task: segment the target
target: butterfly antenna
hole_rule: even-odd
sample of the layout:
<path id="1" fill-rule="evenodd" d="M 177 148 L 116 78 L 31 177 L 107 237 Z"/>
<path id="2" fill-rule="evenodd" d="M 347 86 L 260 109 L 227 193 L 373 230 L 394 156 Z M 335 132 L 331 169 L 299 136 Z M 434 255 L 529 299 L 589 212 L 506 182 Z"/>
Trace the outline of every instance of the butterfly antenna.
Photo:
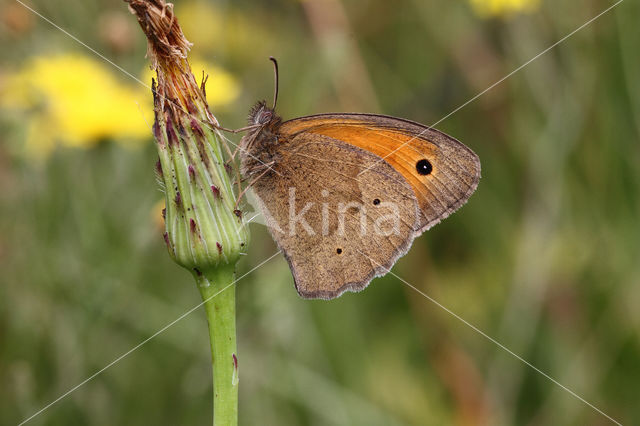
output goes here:
<path id="1" fill-rule="evenodd" d="M 277 61 L 272 55 L 269 59 L 273 62 L 274 66 L 275 87 L 274 92 L 274 98 L 273 105 L 272 109 L 275 110 L 277 102 L 278 94 L 279 77 L 278 70 L 278 65 Z"/>

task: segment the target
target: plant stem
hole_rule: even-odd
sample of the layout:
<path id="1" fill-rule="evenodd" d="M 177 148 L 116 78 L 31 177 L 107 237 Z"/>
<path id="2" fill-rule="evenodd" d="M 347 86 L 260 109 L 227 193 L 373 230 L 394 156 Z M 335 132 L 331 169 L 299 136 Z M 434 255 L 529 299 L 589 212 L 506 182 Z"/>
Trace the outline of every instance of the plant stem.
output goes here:
<path id="1" fill-rule="evenodd" d="M 208 321 L 212 359 L 213 381 L 213 396 L 214 426 L 236 426 L 238 413 L 238 374 L 236 349 L 235 288 L 233 284 L 235 274 L 234 265 L 223 264 L 202 274 L 195 274 L 196 280 L 203 299 Z"/>

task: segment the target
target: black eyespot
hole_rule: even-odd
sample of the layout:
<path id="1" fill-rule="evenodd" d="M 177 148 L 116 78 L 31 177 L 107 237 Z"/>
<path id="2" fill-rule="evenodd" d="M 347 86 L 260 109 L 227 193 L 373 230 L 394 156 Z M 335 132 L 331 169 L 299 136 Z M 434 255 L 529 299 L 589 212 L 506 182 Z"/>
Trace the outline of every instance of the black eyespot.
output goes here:
<path id="1" fill-rule="evenodd" d="M 337 248 L 336 252 L 337 254 L 341 254 L 342 253 L 342 249 L 341 248 Z"/>
<path id="2" fill-rule="evenodd" d="M 432 171 L 433 169 L 431 163 L 426 159 L 420 159 L 416 164 L 416 169 L 419 175 L 429 175 Z"/>
<path id="3" fill-rule="evenodd" d="M 380 200 L 377 198 L 373 200 L 373 204 L 375 205 L 379 205 L 380 204 Z"/>

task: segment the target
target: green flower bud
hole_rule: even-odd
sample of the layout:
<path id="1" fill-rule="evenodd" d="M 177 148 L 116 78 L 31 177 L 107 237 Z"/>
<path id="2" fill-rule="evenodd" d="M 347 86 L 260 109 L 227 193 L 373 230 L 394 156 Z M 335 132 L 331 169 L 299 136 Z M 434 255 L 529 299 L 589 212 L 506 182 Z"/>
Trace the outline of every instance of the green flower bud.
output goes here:
<path id="1" fill-rule="evenodd" d="M 187 61 L 187 53 L 191 45 L 185 38 L 173 14 L 167 7 L 149 7 L 153 2 L 129 1 L 130 7 L 136 15 L 149 40 L 148 53 L 157 74 L 157 82 L 153 82 L 155 124 L 153 128 L 160 160 L 157 166 L 158 178 L 164 190 L 166 204 L 164 237 L 171 257 L 180 265 L 198 274 L 212 269 L 222 264 L 235 264 L 249 239 L 248 228 L 244 222 L 242 213 L 235 208 L 236 201 L 231 178 L 225 167 L 225 161 L 222 150 L 222 137 L 216 127 L 218 122 L 208 109 L 204 84 L 198 85 Z"/>

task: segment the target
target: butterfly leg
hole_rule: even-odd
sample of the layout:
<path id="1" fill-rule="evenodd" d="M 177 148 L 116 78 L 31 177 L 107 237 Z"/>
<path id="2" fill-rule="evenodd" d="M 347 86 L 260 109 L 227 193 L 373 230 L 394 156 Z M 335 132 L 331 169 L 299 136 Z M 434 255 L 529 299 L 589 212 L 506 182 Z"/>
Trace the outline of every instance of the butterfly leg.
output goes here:
<path id="1" fill-rule="evenodd" d="M 214 128 L 222 131 L 235 134 L 255 129 L 261 126 L 262 125 L 255 125 L 247 126 L 237 129 L 229 129 L 221 126 L 217 124 L 213 123 L 208 123 Z"/>
<path id="2" fill-rule="evenodd" d="M 241 200 L 244 195 L 248 190 L 254 184 L 263 176 L 269 171 L 271 170 L 271 166 L 276 162 L 272 162 L 265 164 L 266 167 L 267 168 L 254 179 L 248 184 L 245 187 L 239 194 L 236 201 L 234 208 L 236 210 Z"/>
<path id="3" fill-rule="evenodd" d="M 235 149 L 234 149 L 228 162 L 230 162 L 234 160 L 237 153 L 240 149 L 240 144 L 237 144 Z"/>
<path id="4" fill-rule="evenodd" d="M 249 146 L 250 147 L 257 137 L 257 133 L 255 133 L 246 145 L 246 148 L 241 148 L 242 142 L 239 144 L 237 144 L 235 149 L 231 155 L 231 160 L 234 160 L 236 155 L 239 150 L 242 150 L 246 152 L 246 150 Z M 242 129 L 248 130 L 253 128 L 260 127 L 259 125 L 253 125 L 255 126 L 250 126 L 237 130 L 239 131 L 244 130 Z"/>

